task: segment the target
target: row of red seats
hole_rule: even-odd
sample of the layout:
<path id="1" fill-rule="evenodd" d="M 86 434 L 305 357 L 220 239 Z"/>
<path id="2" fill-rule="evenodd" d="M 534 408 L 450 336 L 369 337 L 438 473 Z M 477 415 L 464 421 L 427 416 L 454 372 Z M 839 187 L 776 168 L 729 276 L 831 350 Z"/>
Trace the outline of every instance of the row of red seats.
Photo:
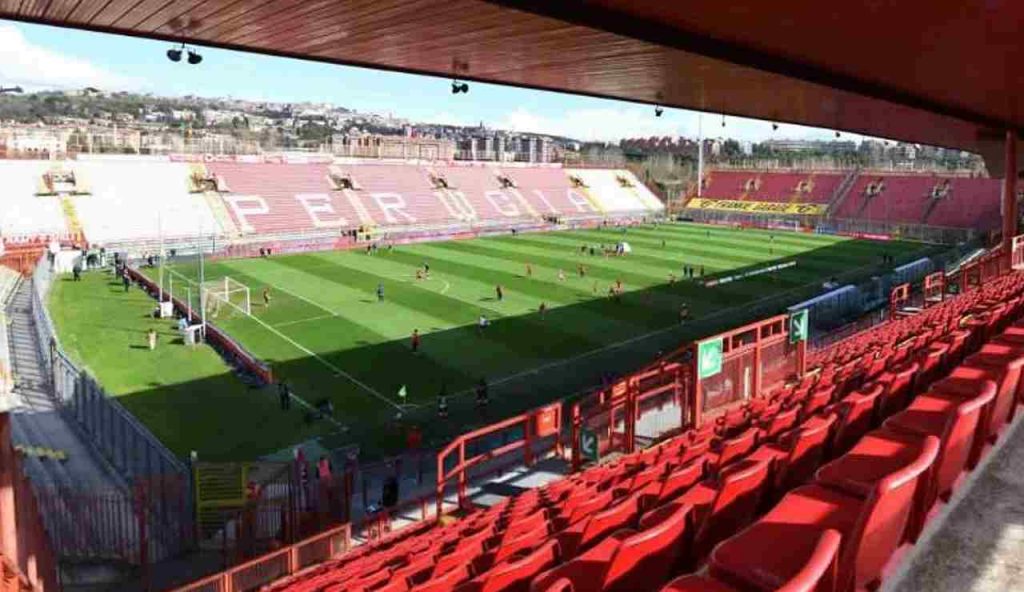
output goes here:
<path id="1" fill-rule="evenodd" d="M 930 376 L 916 373 L 910 392 L 922 391 L 905 407 L 900 403 L 880 426 L 862 438 L 847 453 L 818 470 L 813 483 L 793 490 L 752 526 L 717 546 L 709 558 L 709 576 L 688 576 L 675 581 L 662 592 L 753 590 L 836 590 L 844 592 L 878 587 L 884 570 L 902 544 L 915 542 L 940 501 L 947 501 L 966 473 L 974 468 L 988 446 L 995 442 L 1024 400 L 1020 369 L 1024 366 L 1024 321 L 1007 328 L 1007 323 L 1021 314 L 1022 302 L 1018 287 L 1010 298 L 975 311 L 986 316 L 985 324 L 975 324 L 969 333 L 991 336 L 982 346 L 967 345 L 961 353 L 951 346 L 962 342 L 959 335 L 948 335 L 937 344 L 942 365 L 958 361 L 963 352 L 969 354 L 947 377 L 930 383 Z M 850 405 L 859 408 L 864 400 L 874 400 L 873 410 L 883 418 L 886 414 L 878 382 L 860 388 Z M 988 297 L 993 290 L 987 290 L 977 296 Z M 1020 276 L 1008 280 L 1019 285 Z"/>
<path id="2" fill-rule="evenodd" d="M 672 575 L 696 565 L 714 545 L 752 521 L 765 502 L 775 501 L 786 491 L 807 481 L 824 459 L 846 451 L 883 418 L 905 406 L 916 386 L 940 375 L 959 360 L 974 333 L 985 334 L 996 320 L 1005 318 L 1010 308 L 1001 302 L 1020 286 L 1019 277 L 991 282 L 980 292 L 948 301 L 918 318 L 916 334 L 903 321 L 877 329 L 877 333 L 907 332 L 903 347 L 875 347 L 880 340 L 866 335 L 857 340 L 865 350 L 856 365 L 834 354 L 805 379 L 778 393 L 745 406 L 700 429 L 635 454 L 519 496 L 446 527 L 435 528 L 369 553 L 348 556 L 280 588 L 290 590 L 477 591 L 525 590 L 532 580 L 536 590 L 568 585 L 587 590 L 656 590 Z M 829 537 L 822 535 L 817 542 L 826 550 Z M 989 302 L 989 310 L 970 310 Z M 970 317 L 958 328 L 966 309 Z M 854 351 L 848 342 L 843 351 Z"/>

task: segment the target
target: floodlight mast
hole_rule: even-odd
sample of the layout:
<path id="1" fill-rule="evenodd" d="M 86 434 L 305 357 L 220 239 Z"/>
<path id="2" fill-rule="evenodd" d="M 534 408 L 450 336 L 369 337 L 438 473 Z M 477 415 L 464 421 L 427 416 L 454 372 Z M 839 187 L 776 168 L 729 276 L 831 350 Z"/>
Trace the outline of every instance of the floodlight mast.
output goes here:
<path id="1" fill-rule="evenodd" d="M 704 164 L 704 143 L 702 125 L 703 112 L 698 112 L 698 172 L 697 197 L 700 198 L 702 194 L 703 166 Z"/>

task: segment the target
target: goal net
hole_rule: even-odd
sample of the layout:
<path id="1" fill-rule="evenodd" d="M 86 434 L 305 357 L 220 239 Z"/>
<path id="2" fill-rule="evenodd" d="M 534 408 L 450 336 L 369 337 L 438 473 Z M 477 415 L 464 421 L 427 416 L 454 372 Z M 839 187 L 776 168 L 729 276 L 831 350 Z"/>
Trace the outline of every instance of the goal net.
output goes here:
<path id="1" fill-rule="evenodd" d="M 246 315 L 251 315 L 251 300 L 249 287 L 228 276 L 219 279 L 205 282 L 202 287 L 202 305 L 207 315 L 215 318 L 222 314 L 240 313 Z"/>

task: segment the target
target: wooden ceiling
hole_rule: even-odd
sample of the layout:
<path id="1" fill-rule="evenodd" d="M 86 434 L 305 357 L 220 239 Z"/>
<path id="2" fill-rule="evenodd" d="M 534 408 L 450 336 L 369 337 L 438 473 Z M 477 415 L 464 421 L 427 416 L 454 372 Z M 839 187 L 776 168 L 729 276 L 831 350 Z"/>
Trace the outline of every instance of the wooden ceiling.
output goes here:
<path id="1" fill-rule="evenodd" d="M 555 90 L 798 123 L 981 152 L 994 173 L 1001 170 L 1001 144 L 1006 129 L 1024 130 L 1024 71 L 1019 31 L 1024 30 L 1024 2 L 1012 0 L 903 2 L 880 0 L 834 3 L 805 0 L 686 0 L 239 0 L 0 0 L 0 17 L 5 18 L 342 63 Z"/>

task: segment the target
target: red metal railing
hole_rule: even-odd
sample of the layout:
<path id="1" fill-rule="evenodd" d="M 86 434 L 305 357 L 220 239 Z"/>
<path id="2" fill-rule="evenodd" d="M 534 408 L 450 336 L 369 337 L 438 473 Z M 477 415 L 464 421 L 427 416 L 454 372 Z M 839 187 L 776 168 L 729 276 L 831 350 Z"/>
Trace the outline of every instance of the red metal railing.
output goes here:
<path id="1" fill-rule="evenodd" d="M 186 586 L 179 588 L 174 592 L 239 592 L 255 589 L 344 553 L 351 547 L 351 532 L 348 524 L 344 524 L 295 544 L 267 554 L 218 574 L 201 579 Z"/>
<path id="2" fill-rule="evenodd" d="M 30 590 L 37 592 L 47 592 L 59 590 L 55 561 L 30 483 L 22 471 L 19 460 L 11 444 L 10 416 L 5 412 L 0 412 L 0 557 L 4 560 L 3 571 L 15 574 L 17 583 L 10 588 L 15 591 Z M 7 583 L 6 577 L 0 584 Z M 30 585 L 26 589 L 24 583 Z"/>
<path id="3" fill-rule="evenodd" d="M 470 469 L 522 449 L 523 463 L 528 466 L 532 464 L 537 453 L 535 443 L 546 438 L 554 438 L 550 445 L 559 454 L 563 453 L 560 435 L 562 426 L 562 414 L 561 403 L 554 403 L 460 436 L 438 453 L 437 462 L 436 516 L 440 518 L 444 512 L 445 489 L 450 482 L 455 481 L 458 509 L 466 505 L 466 493 Z M 485 445 L 487 439 L 518 427 L 522 429 L 522 436 L 510 442 L 467 457 L 467 448 L 474 444 Z M 447 470 L 445 466 L 453 453 L 459 455 L 453 467 Z"/>

